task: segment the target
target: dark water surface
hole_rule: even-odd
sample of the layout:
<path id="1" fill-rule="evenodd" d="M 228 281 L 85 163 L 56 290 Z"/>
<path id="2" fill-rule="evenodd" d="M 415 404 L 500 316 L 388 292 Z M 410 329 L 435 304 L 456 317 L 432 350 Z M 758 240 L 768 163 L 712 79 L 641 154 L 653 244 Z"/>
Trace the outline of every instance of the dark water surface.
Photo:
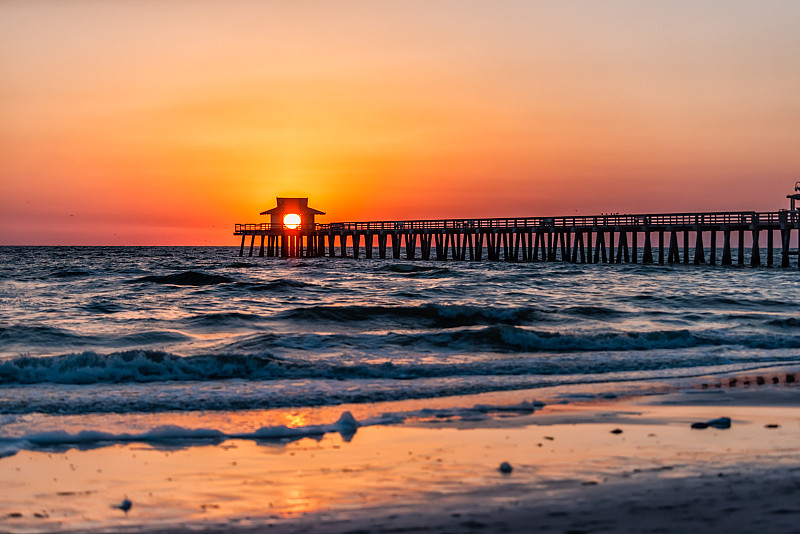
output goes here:
<path id="1" fill-rule="evenodd" d="M 0 247 L 0 423 L 4 424 L 3 436 L 18 438 L 39 430 L 72 428 L 79 415 L 81 429 L 112 415 L 123 429 L 125 417 L 167 413 L 220 413 L 248 409 L 302 408 L 419 399 L 570 384 L 605 383 L 612 393 L 615 383 L 633 380 L 661 380 L 800 362 L 800 274 L 795 270 L 679 266 L 531 264 L 376 260 L 239 258 L 234 247 Z"/>

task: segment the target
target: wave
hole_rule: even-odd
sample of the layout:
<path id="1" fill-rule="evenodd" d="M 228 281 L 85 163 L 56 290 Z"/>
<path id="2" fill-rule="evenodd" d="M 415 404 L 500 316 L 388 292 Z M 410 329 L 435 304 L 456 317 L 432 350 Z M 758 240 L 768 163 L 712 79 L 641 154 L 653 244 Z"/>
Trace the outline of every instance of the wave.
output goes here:
<path id="1" fill-rule="evenodd" d="M 262 316 L 254 314 L 238 312 L 219 312 L 194 316 L 186 319 L 181 320 L 181 323 L 196 327 L 220 327 L 227 326 L 234 327 L 248 325 L 263 320 Z"/>
<path id="2" fill-rule="evenodd" d="M 438 267 L 428 266 L 424 266 L 412 264 L 400 263 L 402 264 L 395 264 L 383 266 L 378 270 L 399 273 L 412 273 L 434 271 L 442 269 Z"/>
<path id="3" fill-rule="evenodd" d="M 299 363 L 279 365 L 279 359 L 265 356 L 223 355 L 183 357 L 160 351 L 132 350 L 107 354 L 101 354 L 89 351 L 77 354 L 71 354 L 49 357 L 34 357 L 24 356 L 0 362 L 0 384 L 32 384 L 43 383 L 78 384 L 178 381 L 204 381 L 237 378 L 271 378 L 284 376 L 293 366 L 303 366 Z"/>
<path id="4" fill-rule="evenodd" d="M 497 308 L 473 306 L 428 304 L 419 306 L 364 306 L 360 305 L 340 306 L 321 306 L 300 307 L 278 313 L 278 318 L 302 321 L 327 321 L 339 323 L 359 322 L 377 320 L 384 321 L 391 320 L 407 322 L 411 320 L 422 321 L 430 326 L 444 328 L 450 327 L 500 323 L 505 324 L 519 324 L 547 320 L 548 316 L 535 307 L 511 307 Z"/>
<path id="5" fill-rule="evenodd" d="M 678 330 L 661 330 L 637 332 L 571 332 L 567 333 L 540 331 L 510 326 L 498 325 L 479 330 L 469 330 L 451 333 L 453 340 L 441 340 L 447 343 L 462 344 L 466 347 L 482 346 L 487 349 L 503 351 L 546 352 L 636 351 L 686 348 L 702 346 L 742 346 L 755 349 L 800 348 L 800 336 L 795 336 L 764 334 L 737 334 L 725 331 L 710 330 L 698 331 L 684 329 Z"/>
<path id="6" fill-rule="evenodd" d="M 292 289 L 310 287 L 314 287 L 315 284 L 289 279 L 278 279 L 269 282 L 263 283 L 239 282 L 235 284 L 235 287 L 242 288 L 252 291 L 271 291 Z"/>
<path id="7" fill-rule="evenodd" d="M 58 271 L 52 273 L 49 277 L 56 278 L 69 278 L 87 276 L 91 273 L 87 272 L 89 271 L 70 270 Z"/>
<path id="8" fill-rule="evenodd" d="M 85 343 L 95 344 L 97 340 L 92 336 L 81 335 L 72 333 L 62 329 L 48 326 L 17 324 L 18 325 L 0 326 L 0 342 L 7 343 L 14 343 L 35 346 L 66 345 L 75 345 Z"/>
<path id="9" fill-rule="evenodd" d="M 243 351 L 218 354 L 183 356 L 157 350 L 132 350 L 103 354 L 90 351 L 47 357 L 22 356 L 0 361 L 0 385 L 25 385 L 49 383 L 82 385 L 169 382 L 204 382 L 235 379 L 255 381 L 332 379 L 373 379 L 404 380 L 474 376 L 597 374 L 645 370 L 674 369 L 707 365 L 726 365 L 732 362 L 729 351 L 697 349 L 708 346 L 734 348 L 736 362 L 764 360 L 763 350 L 800 348 L 800 336 L 762 335 L 734 337 L 723 333 L 694 333 L 686 330 L 636 333 L 601 333 L 574 335 L 531 331 L 515 327 L 493 326 L 487 328 L 446 333 L 373 335 L 380 353 L 387 354 L 387 345 L 395 345 L 402 349 L 439 347 L 452 353 L 484 351 L 484 355 L 456 363 L 443 356 L 440 363 L 433 357 L 417 363 L 368 363 L 319 358 L 305 359 L 275 356 L 264 352 L 279 345 L 304 348 L 330 348 L 337 345 L 345 348 L 356 346 L 369 350 L 369 340 L 345 335 L 312 335 L 311 341 L 302 335 L 291 338 L 275 334 L 256 336 L 234 348 Z M 512 355 L 506 358 L 485 356 L 492 353 Z M 259 350 L 258 354 L 249 353 L 248 349 Z"/>
<path id="10" fill-rule="evenodd" d="M 564 313 L 572 315 L 594 318 L 613 318 L 622 317 L 629 314 L 623 311 L 600 306 L 574 306 L 564 309 Z"/>
<path id="11" fill-rule="evenodd" d="M 790 317 L 784 318 L 770 320 L 765 323 L 769 325 L 784 328 L 800 328 L 800 317 Z"/>
<path id="12" fill-rule="evenodd" d="M 83 306 L 83 309 L 87 311 L 92 313 L 103 314 L 112 314 L 120 312 L 124 309 L 120 304 L 110 301 L 95 301 Z"/>
<path id="13" fill-rule="evenodd" d="M 738 346 L 756 349 L 789 349 L 800 348 L 800 336 L 771 334 L 737 334 L 733 332 L 712 330 L 696 331 L 686 329 L 631 332 L 609 331 L 555 331 L 539 330 L 507 324 L 493 324 L 477 328 L 455 328 L 441 331 L 335 334 L 298 333 L 290 334 L 268 333 L 254 335 L 231 343 L 225 350 L 236 352 L 258 353 L 266 349 L 277 351 L 284 349 L 327 352 L 356 347 L 368 352 L 389 353 L 394 349 L 473 354 L 477 351 L 496 353 L 551 353 L 617 352 L 680 349 L 708 346 Z"/>
<path id="14" fill-rule="evenodd" d="M 638 303 L 644 301 L 664 305 L 670 308 L 688 309 L 736 310 L 741 309 L 774 311 L 783 308 L 793 308 L 794 304 L 789 301 L 765 298 L 752 298 L 743 294 L 729 295 L 697 295 L 689 293 L 680 295 L 660 295 L 649 293 L 642 293 L 628 296 L 621 299 Z"/>
<path id="15" fill-rule="evenodd" d="M 28 347 L 33 348 L 46 347 L 60 349 L 67 347 L 109 347 L 113 348 L 128 347 L 140 347 L 145 345 L 178 343 L 190 340 L 191 336 L 175 330 L 141 330 L 130 333 L 119 332 L 122 335 L 112 336 L 84 335 L 75 333 L 64 329 L 46 326 L 17 324 L 8 326 L 0 326 L 0 343 L 10 346 L 14 346 L 25 352 Z M 99 312 L 96 308 L 93 312 L 104 313 L 114 313 L 114 311 Z"/>
<path id="16" fill-rule="evenodd" d="M 62 430 L 34 433 L 18 437 L 0 437 L 0 458 L 13 455 L 22 450 L 54 449 L 61 450 L 77 447 L 85 449 L 121 443 L 178 443 L 219 442 L 230 439 L 247 439 L 260 441 L 273 440 L 287 441 L 339 432 L 346 441 L 352 439 L 358 428 L 366 425 L 357 421 L 350 412 L 344 412 L 335 423 L 330 424 L 289 427 L 283 425 L 262 427 L 251 432 L 226 433 L 216 429 L 198 428 L 189 428 L 173 425 L 158 426 L 142 433 L 120 433 L 116 434 L 97 430 L 85 430 L 73 433 Z"/>
<path id="17" fill-rule="evenodd" d="M 432 266 L 424 266 L 412 264 L 399 264 L 394 264 L 383 266 L 377 270 L 382 271 L 408 275 L 411 277 L 426 277 L 435 278 L 445 276 L 457 275 L 456 273 L 447 268 Z"/>
<path id="18" fill-rule="evenodd" d="M 234 280 L 228 277 L 220 275 L 209 274 L 193 271 L 188 271 L 184 272 L 162 276 L 152 275 L 142 277 L 129 281 L 129 283 L 153 283 L 169 285 L 202 286 L 233 282 Z"/>

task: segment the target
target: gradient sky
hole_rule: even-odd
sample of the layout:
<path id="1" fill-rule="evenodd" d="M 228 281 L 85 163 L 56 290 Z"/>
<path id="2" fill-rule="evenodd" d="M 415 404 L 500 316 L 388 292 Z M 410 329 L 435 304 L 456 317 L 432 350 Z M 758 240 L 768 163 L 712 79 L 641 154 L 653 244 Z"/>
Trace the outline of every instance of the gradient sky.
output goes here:
<path id="1" fill-rule="evenodd" d="M 236 244 L 233 223 L 267 221 L 257 213 L 274 206 L 276 196 L 308 196 L 312 207 L 328 212 L 319 221 L 386 219 L 781 209 L 800 172 L 800 1 L 532 1 L 416 0 L 236 1 L 4 1 L 0 5 L 0 244 Z"/>

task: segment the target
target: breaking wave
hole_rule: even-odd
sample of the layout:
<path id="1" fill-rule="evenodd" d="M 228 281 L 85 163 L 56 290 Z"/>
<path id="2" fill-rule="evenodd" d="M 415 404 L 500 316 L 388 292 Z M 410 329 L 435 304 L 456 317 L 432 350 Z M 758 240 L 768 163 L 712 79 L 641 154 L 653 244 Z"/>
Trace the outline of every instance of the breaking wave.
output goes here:
<path id="1" fill-rule="evenodd" d="M 380 336 L 376 346 L 398 345 L 407 350 L 410 346 L 431 345 L 449 349 L 452 354 L 459 354 L 459 349 L 475 351 L 482 348 L 494 356 L 475 357 L 456 363 L 442 356 L 414 363 L 373 362 L 290 358 L 263 353 L 264 345 L 281 337 L 270 334 L 251 338 L 250 345 L 263 349 L 261 354 L 234 352 L 223 354 L 184 356 L 153 350 L 132 350 L 103 354 L 91 351 L 47 357 L 22 356 L 0 361 L 0 385 L 16 385 L 50 383 L 79 385 L 108 383 L 201 382 L 237 379 L 260 381 L 287 379 L 350 379 L 407 380 L 436 377 L 589 374 L 682 368 L 765 361 L 765 354 L 751 349 L 800 349 L 800 336 L 760 335 L 735 339 L 723 334 L 699 334 L 686 331 L 602 334 L 578 336 L 530 331 L 516 327 L 494 326 L 476 330 L 463 330 L 450 333 L 408 334 L 391 334 Z M 316 336 L 318 346 L 354 343 L 358 346 L 369 346 L 368 340 L 336 336 Z M 733 353 L 703 350 L 701 355 L 692 349 L 709 345 L 744 348 Z M 771 361 L 796 361 L 798 357 L 792 354 L 788 356 L 771 355 Z M 299 337 L 283 343 L 301 345 L 308 342 Z M 642 350 L 651 351 L 646 358 L 640 356 Z"/>

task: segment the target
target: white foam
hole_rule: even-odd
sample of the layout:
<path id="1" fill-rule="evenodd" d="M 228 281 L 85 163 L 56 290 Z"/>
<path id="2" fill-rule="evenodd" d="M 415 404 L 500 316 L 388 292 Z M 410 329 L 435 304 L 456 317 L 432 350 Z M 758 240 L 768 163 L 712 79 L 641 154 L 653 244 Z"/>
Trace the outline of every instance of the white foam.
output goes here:
<path id="1" fill-rule="evenodd" d="M 0 437 L 0 457 L 12 456 L 23 450 L 28 450 L 46 447 L 99 445 L 103 444 L 133 442 L 151 443 L 190 440 L 195 441 L 237 439 L 267 440 L 296 439 L 333 433 L 339 433 L 348 441 L 363 424 L 359 423 L 350 412 L 344 412 L 335 423 L 324 425 L 312 425 L 297 427 L 276 426 L 262 427 L 252 432 L 226 433 L 216 429 L 198 428 L 189 428 L 173 425 L 158 426 L 142 433 L 120 433 L 116 434 L 94 430 L 83 430 L 73 433 L 61 430 L 34 433 L 16 438 Z"/>

